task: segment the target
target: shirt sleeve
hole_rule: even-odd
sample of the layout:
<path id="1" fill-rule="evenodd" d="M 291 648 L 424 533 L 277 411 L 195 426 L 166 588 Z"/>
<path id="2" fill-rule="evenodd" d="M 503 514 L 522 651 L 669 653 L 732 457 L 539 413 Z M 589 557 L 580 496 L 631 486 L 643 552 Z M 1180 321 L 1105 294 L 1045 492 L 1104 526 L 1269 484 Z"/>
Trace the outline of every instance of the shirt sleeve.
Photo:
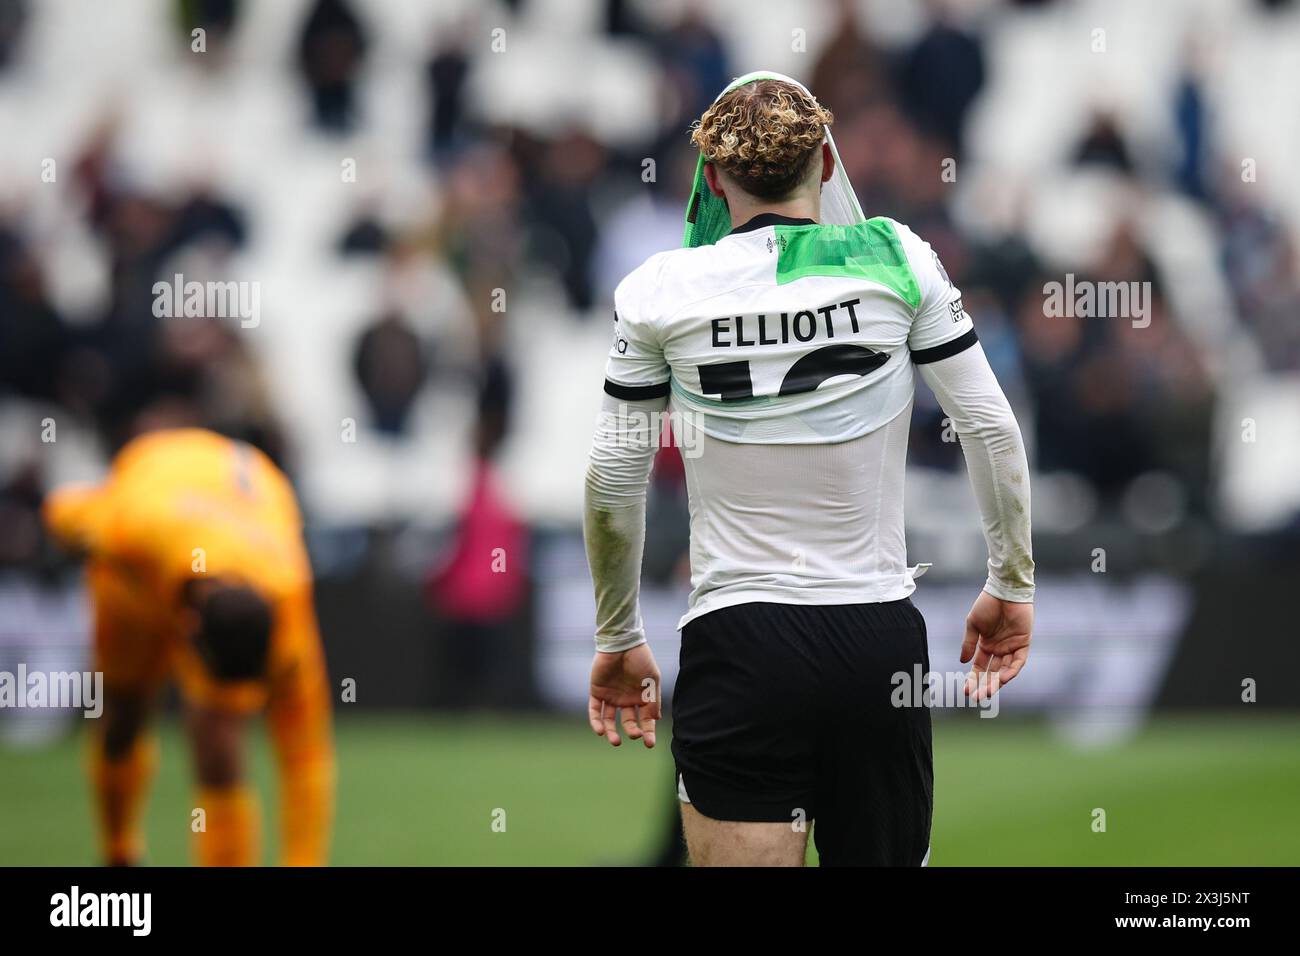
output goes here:
<path id="1" fill-rule="evenodd" d="M 1035 593 L 1029 468 L 1022 437 L 1014 415 L 978 343 L 958 356 L 920 366 L 920 373 L 956 427 L 981 516 L 988 553 L 988 575 L 984 590 L 1003 601 L 1032 603 Z"/>
<path id="2" fill-rule="evenodd" d="M 920 365 L 928 364 L 950 357 L 968 349 L 978 341 L 972 320 L 964 308 L 960 290 L 953 284 L 933 248 L 902 223 L 895 226 L 919 286 L 920 299 L 908 339 L 908 346 L 914 363 Z"/>
<path id="3" fill-rule="evenodd" d="M 105 550 L 112 513 L 112 499 L 108 485 L 68 484 L 51 491 L 45 498 L 42 507 L 44 522 L 49 531 L 64 547 L 76 552 L 99 554 Z"/>
<path id="4" fill-rule="evenodd" d="M 656 329 L 649 318 L 657 271 L 652 260 L 626 278 L 615 291 L 615 319 L 613 341 L 607 362 L 604 398 L 593 441 L 586 478 L 584 536 L 596 597 L 596 645 L 600 651 L 621 652 L 646 641 L 639 606 L 639 585 L 645 530 L 646 493 L 661 423 L 659 416 L 668 403 L 670 373 Z"/>
<path id="5" fill-rule="evenodd" d="M 639 586 L 644 544 L 647 483 L 658 444 L 662 412 L 668 402 L 663 398 L 632 402 L 605 395 L 597 423 L 586 478 L 584 522 L 584 537 L 595 592 L 596 612 L 596 645 L 602 651 L 621 652 L 646 641 L 639 605 Z"/>
<path id="6" fill-rule="evenodd" d="M 670 373 L 658 332 L 648 314 L 653 288 L 650 277 L 657 273 L 653 259 L 623 280 L 615 291 L 615 304 L 613 338 L 606 366 L 605 392 L 616 399 L 639 401 L 664 397 L 669 394 Z"/>

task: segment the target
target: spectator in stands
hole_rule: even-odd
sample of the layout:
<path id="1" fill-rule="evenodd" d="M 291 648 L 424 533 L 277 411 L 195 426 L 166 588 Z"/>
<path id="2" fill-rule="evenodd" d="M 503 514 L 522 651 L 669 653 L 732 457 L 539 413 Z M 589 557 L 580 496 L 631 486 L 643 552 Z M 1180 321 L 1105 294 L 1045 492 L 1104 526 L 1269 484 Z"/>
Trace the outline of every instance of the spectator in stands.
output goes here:
<path id="1" fill-rule="evenodd" d="M 1074 160 L 1077 165 L 1096 165 L 1110 168 L 1125 174 L 1133 174 L 1135 167 L 1131 153 L 1115 117 L 1105 111 L 1099 111 L 1092 116 L 1088 129 L 1075 150 Z"/>
<path id="2" fill-rule="evenodd" d="M 33 250 L 0 223 L 0 393 L 10 392 L 27 397 L 52 400 L 58 397 L 58 385 L 63 356 L 71 337 L 63 319 L 50 302 L 41 266 Z"/>
<path id="3" fill-rule="evenodd" d="M 1228 170 L 1219 189 L 1218 233 L 1221 238 L 1222 263 L 1239 316 L 1255 336 L 1268 368 L 1280 371 L 1300 371 L 1300 272 L 1297 267 L 1297 251 L 1285 224 L 1260 206 L 1251 187 L 1241 183 L 1233 170 Z"/>
<path id="4" fill-rule="evenodd" d="M 921 129 L 942 141 L 954 157 L 961 157 L 966 116 L 986 80 L 984 57 L 980 37 L 948 21 L 945 3 L 931 3 L 932 18 L 921 38 L 903 57 L 898 84 L 904 106 L 912 119 Z"/>
<path id="5" fill-rule="evenodd" d="M 431 252 L 443 257 L 457 274 L 474 305 L 481 305 L 492 299 L 494 289 L 505 289 L 510 285 L 523 254 L 520 164 L 511 153 L 493 141 L 474 145 L 444 171 L 441 207 L 430 231 Z"/>
<path id="6" fill-rule="evenodd" d="M 560 275 L 570 306 L 581 313 L 587 311 L 594 303 L 590 263 L 598 240 L 598 229 L 592 206 L 592 190 L 605 164 L 606 154 L 603 146 L 588 133 L 574 130 L 544 146 L 536 177 L 527 180 L 529 216 L 542 231 L 538 247 Z"/>
<path id="7" fill-rule="evenodd" d="M 468 133 L 465 97 L 471 64 L 466 52 L 464 38 L 457 34 L 440 44 L 426 68 L 426 79 L 429 99 L 428 142 L 430 153 L 436 159 L 440 159 L 453 150 Z"/>
<path id="8" fill-rule="evenodd" d="M 324 131 L 343 134 L 352 128 L 357 118 L 357 81 L 367 48 L 367 36 L 361 22 L 347 0 L 316 0 L 304 24 L 299 43 L 298 65 L 309 90 L 315 124 Z"/>
<path id="9" fill-rule="evenodd" d="M 479 419 L 475 431 L 473 478 L 449 549 L 428 573 L 425 584 L 427 599 L 440 616 L 446 703 L 453 706 L 506 708 L 527 706 L 535 699 L 528 654 L 519 647 L 518 617 L 526 608 L 529 585 L 530 542 L 527 527 L 513 506 L 491 463 L 507 431 L 512 391 L 510 370 L 498 356 L 486 359 L 478 396 Z"/>
<path id="10" fill-rule="evenodd" d="M 724 40 L 708 21 L 696 1 L 686 4 L 679 19 L 655 39 L 654 46 L 666 78 L 680 98 L 684 116 L 699 116 L 732 78 Z"/>
<path id="11" fill-rule="evenodd" d="M 0 0 L 0 73 L 7 69 L 16 56 L 28 17 L 28 0 Z"/>
<path id="12" fill-rule="evenodd" d="M 890 94 L 887 61 L 882 51 L 876 46 L 866 26 L 858 15 L 858 4 L 852 0 L 836 0 L 837 19 L 831 31 L 831 39 L 821 50 L 811 76 L 810 89 L 817 91 L 819 101 L 833 112 L 837 125 L 837 134 L 844 124 L 852 121 L 858 111 L 868 104 Z"/>
<path id="13" fill-rule="evenodd" d="M 380 317 L 366 329 L 357 340 L 353 358 L 354 373 L 368 403 L 373 425 L 378 431 L 397 436 L 405 431 L 411 409 L 428 376 L 429 364 L 424 354 L 423 344 L 407 322 L 399 315 L 391 312 Z"/>
<path id="14" fill-rule="evenodd" d="M 1174 122 L 1178 140 L 1179 153 L 1174 171 L 1175 184 L 1191 198 L 1203 201 L 1208 200 L 1210 187 L 1210 120 L 1199 48 L 1193 46 L 1188 52 L 1178 82 L 1173 104 Z"/>

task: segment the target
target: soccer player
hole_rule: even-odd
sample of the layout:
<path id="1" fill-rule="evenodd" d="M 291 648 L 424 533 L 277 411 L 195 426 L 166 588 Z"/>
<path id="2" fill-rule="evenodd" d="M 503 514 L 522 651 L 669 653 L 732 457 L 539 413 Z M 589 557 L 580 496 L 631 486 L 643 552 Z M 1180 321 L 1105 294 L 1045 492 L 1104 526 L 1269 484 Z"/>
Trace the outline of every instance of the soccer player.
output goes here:
<path id="1" fill-rule="evenodd" d="M 987 581 L 967 617 L 961 660 L 972 665 L 965 691 L 978 700 L 1017 676 L 1029 653 L 1034 594 L 1028 466 L 1019 429 L 955 289 L 929 246 L 903 224 L 881 217 L 843 226 L 822 223 L 822 187 L 836 170 L 829 113 L 799 84 L 765 77 L 733 86 L 705 112 L 693 133 L 710 193 L 726 202 L 732 231 L 713 243 L 656 254 L 616 289 L 614 338 L 587 477 L 584 529 L 598 608 L 589 707 L 590 727 L 617 747 L 623 732 L 654 746 L 659 672 L 646 642 L 638 605 L 646 483 L 663 413 L 671 397 L 674 429 L 683 440 L 690 503 L 692 580 L 673 706 L 673 752 L 686 841 L 694 865 L 803 865 L 809 820 L 822 863 L 830 865 L 922 865 L 928 860 L 933 788 L 930 716 L 926 707 L 892 707 L 893 675 L 929 670 L 924 620 L 908 598 L 915 587 L 905 556 L 903 496 L 906 448 L 916 369 L 933 390 L 960 436 L 988 547 Z"/>
<path id="2" fill-rule="evenodd" d="M 332 813 L 334 770 L 329 690 L 312 599 L 312 580 L 296 501 L 289 482 L 265 455 L 250 446 L 198 428 L 145 433 L 120 450 L 103 485 L 56 488 L 43 506 L 48 527 L 67 548 L 86 557 L 93 603 L 95 668 L 104 673 L 105 707 L 92 743 L 91 774 L 105 861 L 111 865 L 138 864 L 144 855 L 141 815 L 156 758 L 156 745 L 146 728 L 161 687 L 173 677 L 182 691 L 198 786 L 194 815 L 173 822 L 193 830 L 196 858 L 202 865 L 254 865 L 260 861 L 258 804 L 246 778 L 245 740 L 251 716 L 265 709 L 280 769 L 282 861 L 288 865 L 322 865 L 326 862 Z"/>

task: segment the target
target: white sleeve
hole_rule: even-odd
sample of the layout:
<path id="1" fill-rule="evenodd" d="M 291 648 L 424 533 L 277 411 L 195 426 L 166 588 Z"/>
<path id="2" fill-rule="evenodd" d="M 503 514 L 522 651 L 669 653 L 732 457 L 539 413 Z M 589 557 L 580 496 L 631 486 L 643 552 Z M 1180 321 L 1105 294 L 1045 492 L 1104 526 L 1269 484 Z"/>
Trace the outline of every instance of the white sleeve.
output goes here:
<path id="1" fill-rule="evenodd" d="M 988 578 L 984 589 L 999 599 L 1021 603 L 1034 601 L 1034 563 L 1032 555 L 1029 470 L 1023 441 L 1016 419 L 991 369 L 981 346 L 977 342 L 955 354 L 919 365 L 923 379 L 930 386 L 958 434 L 981 515 L 988 552 Z"/>
<path id="2" fill-rule="evenodd" d="M 670 373 L 653 324 L 642 317 L 639 307 L 649 300 L 651 290 L 646 287 L 648 268 L 642 266 L 621 283 L 616 291 L 613 340 L 607 362 L 603 403 L 599 413 L 586 476 L 584 519 L 584 537 L 596 599 L 596 646 L 601 651 L 620 652 L 646 641 L 639 606 L 639 588 L 645 532 L 645 513 L 648 478 L 658 444 L 669 388 Z"/>
<path id="3" fill-rule="evenodd" d="M 645 532 L 646 492 L 667 398 L 631 402 L 606 394 L 600 409 L 586 477 L 584 520 L 584 539 L 595 592 L 596 614 L 595 644 L 600 651 L 619 652 L 645 642 L 645 635 L 639 607 L 639 588 Z"/>

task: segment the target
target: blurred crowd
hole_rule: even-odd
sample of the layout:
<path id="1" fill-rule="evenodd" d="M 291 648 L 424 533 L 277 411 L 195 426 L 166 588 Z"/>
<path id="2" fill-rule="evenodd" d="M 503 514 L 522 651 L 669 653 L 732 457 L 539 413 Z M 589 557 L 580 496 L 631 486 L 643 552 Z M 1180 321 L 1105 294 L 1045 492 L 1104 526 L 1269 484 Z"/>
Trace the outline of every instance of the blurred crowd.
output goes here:
<path id="1" fill-rule="evenodd" d="M 488 521 L 516 519 L 508 490 L 492 489 L 490 461 L 510 438 L 519 365 L 530 357 L 511 350 L 493 298 L 541 275 L 555 281 L 572 323 L 604 322 L 613 285 L 647 255 L 680 242 L 683 202 L 693 165 L 687 129 L 731 77 L 756 66 L 707 3 L 683 3 L 668 19 L 631 0 L 602 0 L 598 26 L 586 42 L 636 48 L 652 75 L 659 114 L 638 142 L 606 141 L 596 129 L 573 123 L 544 134 L 484 116 L 471 94 L 476 72 L 490 54 L 487 20 L 472 11 L 433 37 L 416 81 L 424 146 L 409 162 L 432 184 L 435 203 L 398 220 L 377 205 L 360 204 L 331 245 L 337 261 L 369 257 L 395 277 L 410 263 L 437 261 L 460 286 L 468 350 L 446 349 L 395 302 L 382 296 L 349 345 L 352 375 L 368 406 L 366 426 L 400 443 L 411 438 L 414 406 L 432 382 L 465 393 L 476 417 L 467 454 L 478 464 L 462 514 L 488 507 Z M 1037 470 L 1080 475 L 1105 507 L 1145 473 L 1158 472 L 1175 480 L 1192 513 L 1207 513 L 1217 359 L 1190 332 L 1151 244 L 1160 238 L 1121 216 L 1098 251 L 1069 268 L 1077 280 L 1151 282 L 1150 324 L 1045 319 L 1044 286 L 1066 272 L 1024 229 L 981 230 L 957 209 L 945 162 L 979 165 L 967 133 L 991 75 L 990 38 L 1007 10 L 1053 7 L 1051 2 L 988 4 L 981 16 L 951 16 L 949 3 L 923 3 L 924 26 L 903 45 L 874 35 L 858 3 L 827 1 L 834 26 L 801 77 L 835 114 L 838 149 L 865 211 L 904 220 L 933 245 L 964 298 L 1004 386 L 1023 415 Z M 221 280 L 257 225 L 258 212 L 198 177 L 179 193 L 117 174 L 122 128 L 109 110 L 82 140 L 70 173 L 84 225 L 94 237 L 108 278 L 106 293 L 72 315 L 48 293 L 52 262 L 30 229 L 22 203 L 0 206 L 0 404 L 18 396 L 93 427 L 104 458 L 133 434 L 160 424 L 198 423 L 253 442 L 294 473 L 294 426 L 267 395 L 267 366 L 235 324 L 221 318 L 170 320 L 155 315 L 153 285 L 174 274 Z M 1141 194 L 1171 194 L 1197 206 L 1214 224 L 1216 262 L 1230 295 L 1231 322 L 1255 342 L 1268 370 L 1300 372 L 1300 284 L 1293 224 L 1276 215 L 1261 191 L 1248 189 L 1220 142 L 1200 76 L 1191 57 L 1166 106 L 1173 140 L 1157 153 L 1127 140 L 1124 125 L 1099 110 L 1069 149 L 1065 172 L 1096 172 Z M 366 5 L 358 0 L 310 0 L 296 26 L 290 63 L 305 103 L 303 136 L 345 137 L 367 126 L 364 89 L 375 63 Z M 245 0 L 177 0 L 163 7 L 178 52 L 203 29 L 208 54 L 195 69 L 234 73 L 224 54 L 251 5 Z M 31 526 L 43 483 L 36 457 L 0 475 L 0 514 L 6 527 Z M 924 398 L 914 419 L 912 462 L 938 469 L 959 469 L 958 447 L 942 439 L 941 412 Z M 0 87 L 9 82 L 39 4 L 0 0 Z M 42 546 L 39 535 L 3 535 L 0 563 L 32 567 Z M 492 23 L 526 16 L 531 0 L 495 4 Z M 1257 2 L 1257 17 L 1290 15 L 1288 2 Z M 680 471 L 664 466 L 663 479 L 680 483 Z M 645 177 L 645 158 L 654 158 L 657 176 Z"/>

